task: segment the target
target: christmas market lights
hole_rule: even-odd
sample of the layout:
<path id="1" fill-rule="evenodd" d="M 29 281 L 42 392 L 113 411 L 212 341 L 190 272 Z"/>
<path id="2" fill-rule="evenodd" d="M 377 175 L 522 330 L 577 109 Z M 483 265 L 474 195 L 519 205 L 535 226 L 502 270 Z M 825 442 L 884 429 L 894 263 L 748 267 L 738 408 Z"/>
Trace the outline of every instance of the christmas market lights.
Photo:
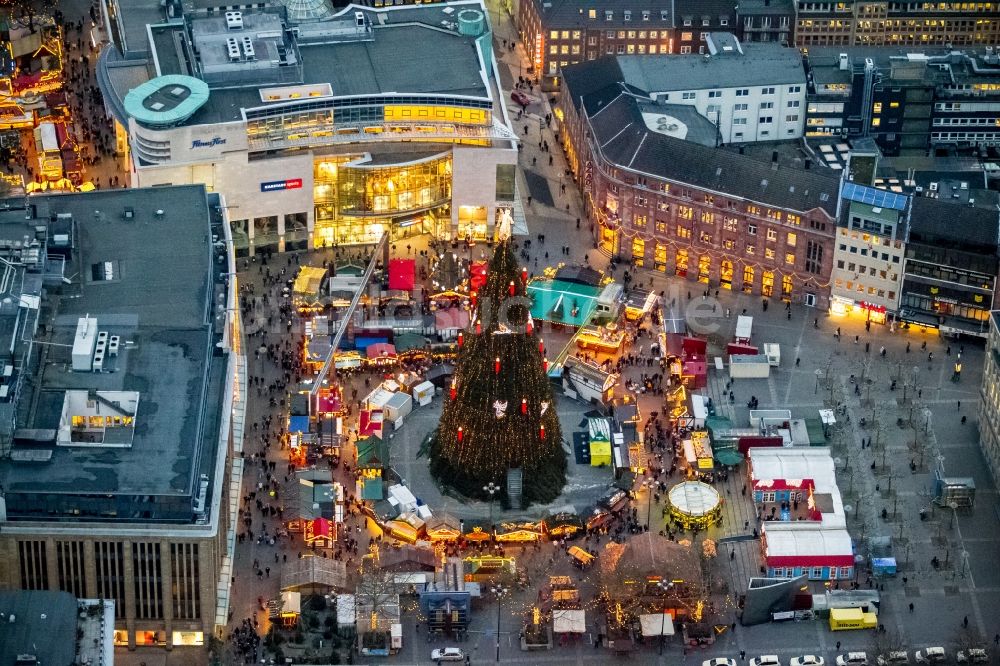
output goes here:
<path id="1" fill-rule="evenodd" d="M 501 486 L 501 499 L 506 502 L 507 472 L 518 467 L 522 472 L 522 504 L 551 501 L 557 497 L 565 483 L 566 461 L 560 425 L 553 401 L 544 342 L 535 336 L 525 292 L 526 273 L 517 262 L 512 242 L 509 238 L 499 240 L 484 283 L 475 297 L 474 336 L 462 336 L 455 370 L 455 382 L 449 393 L 451 400 L 445 403 L 436 436 L 430 447 L 431 471 L 439 481 L 470 497 L 486 499 L 481 489 L 491 481 Z"/>

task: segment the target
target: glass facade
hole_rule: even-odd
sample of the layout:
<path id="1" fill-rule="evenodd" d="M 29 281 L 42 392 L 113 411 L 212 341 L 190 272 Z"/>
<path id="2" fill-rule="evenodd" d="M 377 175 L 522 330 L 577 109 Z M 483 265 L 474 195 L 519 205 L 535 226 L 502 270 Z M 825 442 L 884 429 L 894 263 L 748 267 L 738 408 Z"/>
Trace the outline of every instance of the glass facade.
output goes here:
<path id="1" fill-rule="evenodd" d="M 389 230 L 393 239 L 428 233 L 438 234 L 450 228 L 451 208 L 452 159 L 449 153 L 415 164 L 379 166 L 349 165 L 357 156 L 323 157 L 314 163 L 315 244 L 320 247 L 328 245 L 375 242 L 384 230 Z"/>

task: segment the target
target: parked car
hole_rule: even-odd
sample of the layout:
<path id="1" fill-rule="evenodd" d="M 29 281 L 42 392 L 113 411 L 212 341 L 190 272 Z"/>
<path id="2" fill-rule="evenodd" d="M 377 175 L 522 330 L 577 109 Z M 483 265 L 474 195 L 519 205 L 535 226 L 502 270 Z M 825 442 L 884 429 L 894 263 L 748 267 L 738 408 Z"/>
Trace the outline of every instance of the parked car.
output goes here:
<path id="1" fill-rule="evenodd" d="M 958 651 L 956 657 L 957 663 L 988 663 L 989 659 L 988 653 L 984 649 L 978 648 L 970 648 L 970 649 Z"/>
<path id="2" fill-rule="evenodd" d="M 814 655 L 801 655 L 803 656 L 793 657 L 790 661 L 790 666 L 824 666 L 825 662 L 824 658 Z"/>
<path id="3" fill-rule="evenodd" d="M 735 659 L 720 657 L 717 658 L 709 659 L 702 662 L 702 666 L 737 666 L 737 663 Z"/>
<path id="4" fill-rule="evenodd" d="M 781 666 L 780 658 L 776 655 L 761 655 L 750 660 L 750 666 Z"/>
<path id="5" fill-rule="evenodd" d="M 878 656 L 876 662 L 878 666 L 902 666 L 909 663 L 908 653 L 905 651 L 894 651 L 887 654 Z"/>
<path id="6" fill-rule="evenodd" d="M 532 103 L 533 99 L 527 94 L 520 90 L 513 90 L 511 93 L 511 99 L 516 103 L 522 107 L 526 107 Z"/>
<path id="7" fill-rule="evenodd" d="M 866 652 L 850 652 L 836 656 L 836 666 L 868 666 L 868 660 Z"/>
<path id="8" fill-rule="evenodd" d="M 917 663 L 925 664 L 938 663 L 945 661 L 946 657 L 944 647 L 929 647 L 922 650 L 918 650 L 915 654 L 915 659 Z"/>
<path id="9" fill-rule="evenodd" d="M 461 661 L 465 659 L 465 654 L 462 649 L 455 647 L 434 649 L 431 654 L 431 659 L 436 662 L 441 661 Z"/>

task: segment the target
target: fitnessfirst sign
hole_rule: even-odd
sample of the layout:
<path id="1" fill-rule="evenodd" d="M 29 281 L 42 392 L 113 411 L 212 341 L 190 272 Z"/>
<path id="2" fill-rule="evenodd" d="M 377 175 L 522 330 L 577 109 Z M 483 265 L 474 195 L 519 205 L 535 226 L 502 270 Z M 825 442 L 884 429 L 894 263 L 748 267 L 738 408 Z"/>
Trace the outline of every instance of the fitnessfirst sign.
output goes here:
<path id="1" fill-rule="evenodd" d="M 207 140 L 196 139 L 192 140 L 191 147 L 192 149 L 199 148 L 207 148 L 224 145 L 226 144 L 226 139 L 221 137 L 216 136 L 211 139 Z"/>
<path id="2" fill-rule="evenodd" d="M 279 191 L 293 189 L 301 189 L 303 185 L 303 180 L 299 178 L 265 182 L 260 183 L 260 192 L 266 192 Z"/>

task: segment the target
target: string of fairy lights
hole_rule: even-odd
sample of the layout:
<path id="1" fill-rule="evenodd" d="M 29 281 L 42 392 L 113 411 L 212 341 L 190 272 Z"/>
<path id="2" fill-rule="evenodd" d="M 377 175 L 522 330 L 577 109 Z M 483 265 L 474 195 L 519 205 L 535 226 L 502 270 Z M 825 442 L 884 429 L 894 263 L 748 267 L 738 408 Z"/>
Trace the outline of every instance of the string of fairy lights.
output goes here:
<path id="1" fill-rule="evenodd" d="M 503 486 L 508 469 L 522 468 L 524 481 L 524 499 L 528 501 L 546 501 L 558 495 L 565 480 L 565 454 L 562 448 L 562 435 L 547 374 L 548 364 L 544 342 L 537 336 L 525 299 L 528 273 L 518 265 L 509 239 L 499 242 L 489 268 L 485 285 L 471 297 L 473 309 L 470 327 L 458 335 L 459 352 L 455 373 L 439 424 L 436 447 L 432 447 L 432 471 L 436 470 L 438 477 L 467 495 L 482 496 L 481 486 L 492 481 Z"/>

